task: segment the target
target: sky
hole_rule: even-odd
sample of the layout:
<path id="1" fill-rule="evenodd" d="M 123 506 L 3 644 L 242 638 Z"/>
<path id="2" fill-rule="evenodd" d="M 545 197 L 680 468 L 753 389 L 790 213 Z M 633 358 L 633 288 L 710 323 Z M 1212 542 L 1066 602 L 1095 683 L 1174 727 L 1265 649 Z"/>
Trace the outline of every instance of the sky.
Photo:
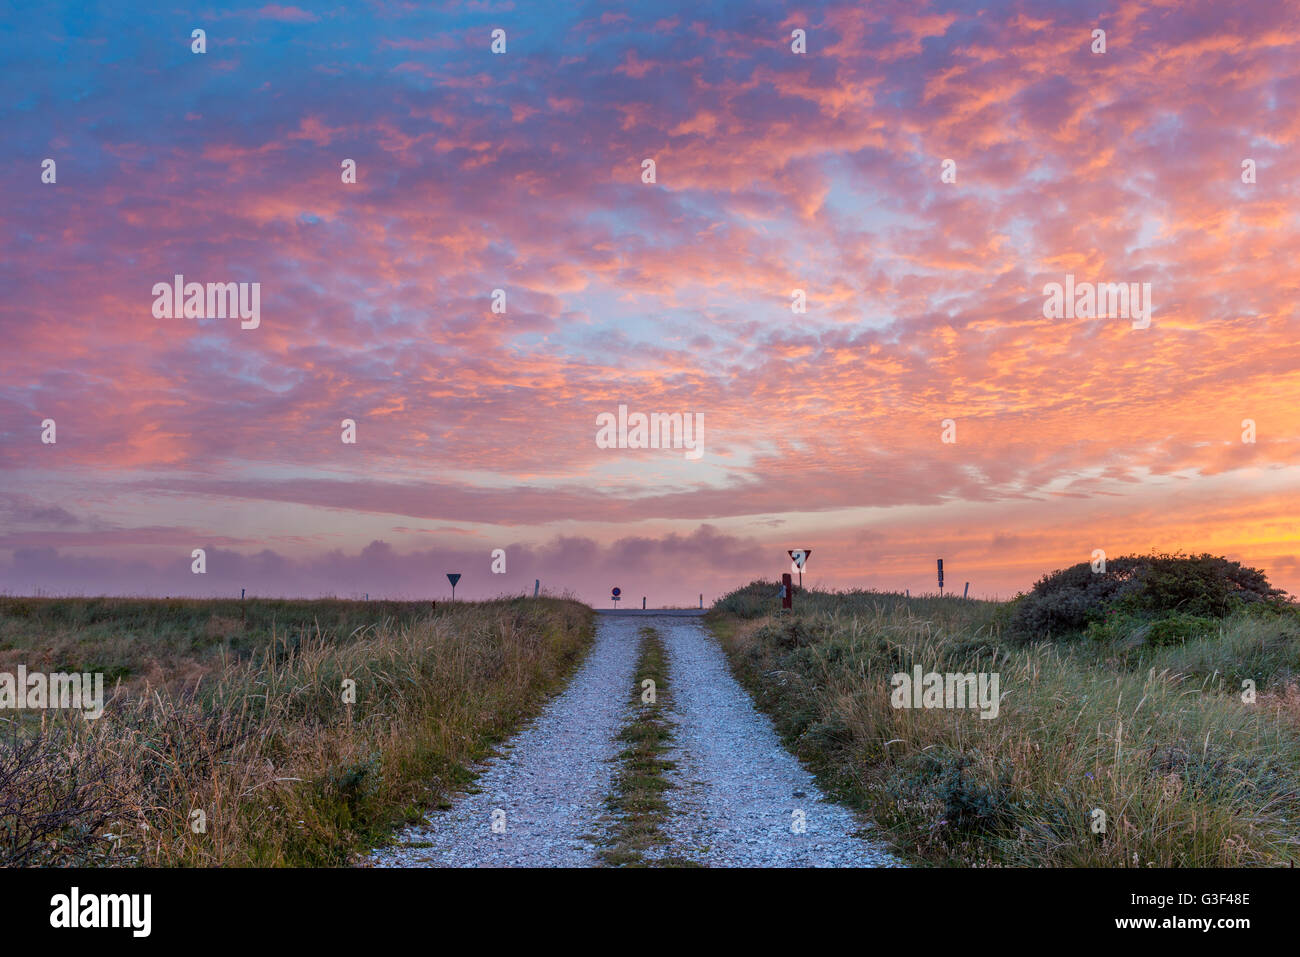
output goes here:
<path id="1" fill-rule="evenodd" d="M 1265 570 L 1277 585 L 1299 593 L 1300 288 L 1300 2 L 963 2 L 438 4 L 382 1 L 341 4 L 0 3 L 0 592 L 14 594 L 254 595 L 444 599 L 458 571 L 457 598 L 548 590 L 607 607 L 616 585 L 628 603 L 687 606 L 791 569 L 787 549 L 808 548 L 807 586 L 934 590 L 936 558 L 944 558 L 947 589 L 1008 598 L 1060 566 L 1133 552 L 1216 552 Z M 699 449 L 607 447 L 596 426 L 619 409 L 702 421 Z M 160 313 L 158 285 L 258 283 L 258 319 Z M 1121 283 L 1151 305 L 1148 319 L 1051 313 L 1047 289 Z"/>

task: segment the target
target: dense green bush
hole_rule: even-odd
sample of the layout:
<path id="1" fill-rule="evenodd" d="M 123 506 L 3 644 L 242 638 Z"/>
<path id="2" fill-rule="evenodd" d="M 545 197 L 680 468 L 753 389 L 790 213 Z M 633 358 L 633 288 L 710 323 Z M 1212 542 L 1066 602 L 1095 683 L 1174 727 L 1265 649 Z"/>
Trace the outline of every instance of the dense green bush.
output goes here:
<path id="1" fill-rule="evenodd" d="M 1145 635 L 1146 643 L 1153 647 L 1161 647 L 1182 644 L 1189 640 L 1217 633 L 1219 627 L 1214 619 L 1179 613 L 1150 622 Z"/>
<path id="2" fill-rule="evenodd" d="M 1128 648 L 1144 645 L 1155 648 L 1179 645 L 1191 640 L 1217 636 L 1221 620 L 1178 612 L 1155 619 L 1124 612 L 1112 606 L 1101 618 L 1089 622 L 1084 632 L 1085 638 L 1107 644 L 1119 644 Z"/>
<path id="3" fill-rule="evenodd" d="M 1089 621 L 1084 632 L 1086 638 L 1103 644 L 1132 643 L 1144 643 L 1148 623 L 1140 617 L 1125 613 L 1113 607 L 1108 609 L 1101 615 Z"/>
<path id="4" fill-rule="evenodd" d="M 1030 592 L 1019 599 L 1009 622 L 1009 632 L 1022 640 L 1064 636 L 1087 630 L 1095 638 L 1124 625 L 1115 615 L 1154 623 L 1177 615 L 1197 619 L 1221 619 L 1244 607 L 1278 608 L 1289 604 L 1284 592 L 1271 586 L 1262 572 L 1228 559 L 1205 554 L 1194 556 L 1156 554 L 1120 557 L 1106 562 L 1104 571 L 1096 571 L 1086 561 L 1050 574 L 1038 581 Z M 1193 624 L 1182 619 L 1154 630 L 1159 642 L 1185 640 L 1177 635 L 1194 633 Z"/>

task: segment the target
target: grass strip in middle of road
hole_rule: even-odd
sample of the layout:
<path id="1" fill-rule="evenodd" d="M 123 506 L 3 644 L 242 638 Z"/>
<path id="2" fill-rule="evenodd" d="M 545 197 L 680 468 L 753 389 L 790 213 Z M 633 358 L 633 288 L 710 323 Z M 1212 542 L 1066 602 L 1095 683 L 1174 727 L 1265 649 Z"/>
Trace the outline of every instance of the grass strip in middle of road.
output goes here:
<path id="1" fill-rule="evenodd" d="M 620 765 L 607 806 L 617 816 L 600 858 L 606 866 L 691 866 L 689 862 L 669 857 L 646 859 L 645 852 L 668 841 L 664 826 L 671 812 L 663 793 L 674 786 L 665 775 L 676 765 L 665 757 L 673 738 L 673 723 L 665 714 L 668 690 L 667 656 L 659 633 L 653 628 L 643 626 L 632 697 L 635 712 L 617 738 L 626 746 L 618 758 Z"/>

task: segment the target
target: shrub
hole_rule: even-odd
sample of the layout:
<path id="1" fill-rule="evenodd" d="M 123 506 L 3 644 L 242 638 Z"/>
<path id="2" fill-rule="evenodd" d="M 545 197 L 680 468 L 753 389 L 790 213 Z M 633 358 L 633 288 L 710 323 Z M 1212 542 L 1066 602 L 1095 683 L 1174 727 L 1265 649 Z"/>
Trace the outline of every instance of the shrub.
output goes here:
<path id="1" fill-rule="evenodd" d="M 1218 626 L 1215 620 L 1207 618 L 1179 613 L 1151 622 L 1146 632 L 1146 643 L 1154 647 L 1160 647 L 1181 644 L 1193 638 L 1200 637 L 1217 632 Z"/>
<path id="2" fill-rule="evenodd" d="M 1011 772 L 1007 767 L 999 768 L 995 781 L 983 784 L 975 773 L 966 773 L 972 762 L 967 754 L 959 754 L 949 761 L 943 772 L 939 785 L 939 792 L 944 803 L 945 823 L 955 831 L 998 832 L 1008 828 L 1015 817 L 1015 806 L 1010 784 Z"/>
<path id="3" fill-rule="evenodd" d="M 1087 561 L 1052 573 L 1039 580 L 1030 592 L 1019 600 L 1010 621 L 1010 633 L 1024 641 L 1082 632 L 1092 624 L 1105 621 L 1111 611 L 1151 621 L 1175 615 L 1220 619 L 1241 608 L 1256 605 L 1278 608 L 1289 604 L 1284 592 L 1271 586 L 1262 572 L 1226 558 L 1205 554 L 1194 556 L 1153 554 L 1145 556 L 1126 556 L 1107 561 L 1104 571 L 1095 572 Z M 1159 633 L 1169 636 L 1169 626 Z"/>
<path id="4" fill-rule="evenodd" d="M 1113 607 L 1087 624 L 1085 631 L 1085 638 L 1105 644 L 1114 644 L 1135 640 L 1139 643 L 1144 642 L 1147 626 L 1147 622 L 1140 618 L 1123 612 Z"/>
<path id="5" fill-rule="evenodd" d="M 125 803 L 112 786 L 112 760 L 96 740 L 76 741 L 56 730 L 24 739 L 12 728 L 0 745 L 0 865 L 17 866 L 91 865 L 100 863 L 106 843 L 101 835 L 107 822 L 122 815 Z"/>

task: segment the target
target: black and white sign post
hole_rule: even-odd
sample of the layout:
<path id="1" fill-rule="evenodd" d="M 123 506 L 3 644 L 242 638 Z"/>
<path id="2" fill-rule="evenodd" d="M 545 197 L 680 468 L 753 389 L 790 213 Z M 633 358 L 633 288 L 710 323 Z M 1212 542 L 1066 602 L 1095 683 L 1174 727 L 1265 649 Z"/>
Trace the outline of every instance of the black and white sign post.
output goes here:
<path id="1" fill-rule="evenodd" d="M 617 609 L 617 604 L 621 599 L 621 589 L 618 587 L 613 587 L 611 597 Z"/>
<path id="2" fill-rule="evenodd" d="M 787 551 L 793 563 L 792 567 L 798 572 L 799 578 L 799 588 L 802 592 L 802 571 L 807 560 L 811 553 L 811 549 L 796 549 Z"/>
<path id="3" fill-rule="evenodd" d="M 461 573 L 447 573 L 447 577 L 451 585 L 452 591 L 452 600 L 454 603 L 454 590 L 456 585 L 462 576 Z"/>
<path id="4" fill-rule="evenodd" d="M 940 557 L 937 561 L 938 586 L 940 594 L 942 594 L 944 582 L 943 565 L 943 561 Z"/>

